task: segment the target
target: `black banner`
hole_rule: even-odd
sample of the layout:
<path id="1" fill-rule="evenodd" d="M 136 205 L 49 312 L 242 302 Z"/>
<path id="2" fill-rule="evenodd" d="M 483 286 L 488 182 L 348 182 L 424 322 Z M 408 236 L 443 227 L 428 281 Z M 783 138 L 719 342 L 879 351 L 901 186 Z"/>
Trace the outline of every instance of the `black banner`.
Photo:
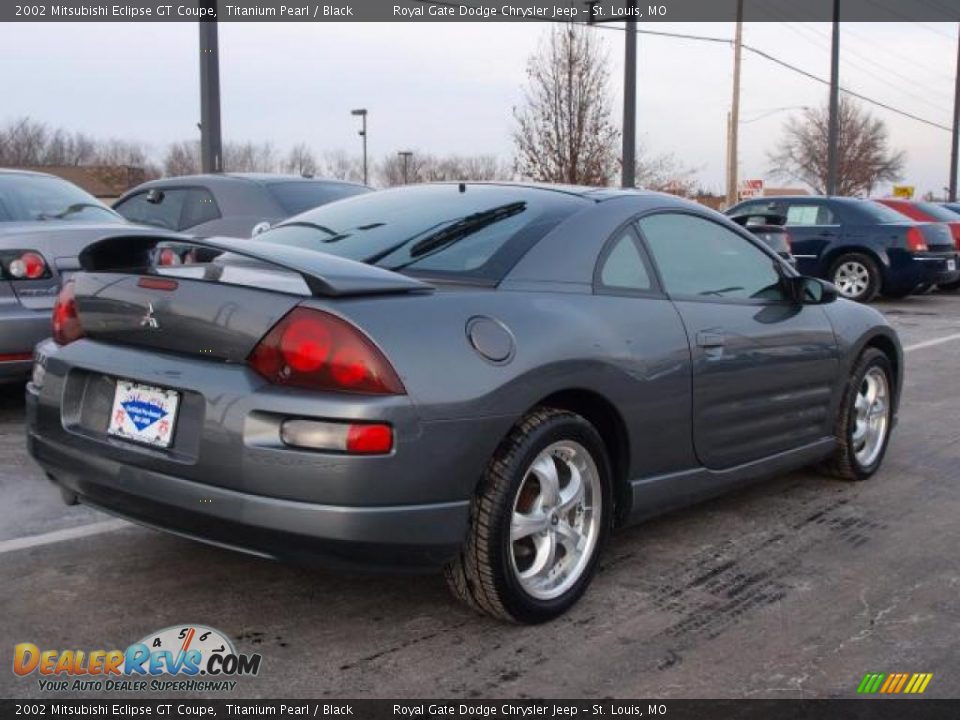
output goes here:
<path id="1" fill-rule="evenodd" d="M 960 712 L 960 700 L 912 700 L 890 699 L 810 700 L 532 700 L 325 700 L 236 700 L 184 701 L 76 700 L 0 700 L 0 719 L 61 717 L 82 718 L 226 718 L 249 717 L 298 718 L 358 718 L 364 720 L 387 720 L 427 718 L 522 720 L 567 720 L 571 718 L 603 718 L 607 720 L 632 720 L 636 718 L 682 720 L 909 720 L 954 719 Z"/>
<path id="2" fill-rule="evenodd" d="M 102 0 L 26 0 L 22 2 L 6 0 L 0 4 L 0 21 L 60 22 L 67 21 L 139 21 L 184 22 L 202 20 L 226 22 L 320 22 L 365 21 L 419 22 L 472 21 L 477 22 L 540 21 L 613 22 L 629 17 L 642 22 L 734 21 L 736 14 L 737 0 L 346 0 L 327 0 L 320 2 L 293 0 L 128 0 L 121 2 Z M 960 22 L 960 0 L 841 0 L 840 21 L 902 22 L 907 21 Z M 751 22 L 779 21 L 832 21 L 833 0 L 805 0 L 792 4 L 786 18 L 765 0 L 744 0 L 744 20 Z"/>

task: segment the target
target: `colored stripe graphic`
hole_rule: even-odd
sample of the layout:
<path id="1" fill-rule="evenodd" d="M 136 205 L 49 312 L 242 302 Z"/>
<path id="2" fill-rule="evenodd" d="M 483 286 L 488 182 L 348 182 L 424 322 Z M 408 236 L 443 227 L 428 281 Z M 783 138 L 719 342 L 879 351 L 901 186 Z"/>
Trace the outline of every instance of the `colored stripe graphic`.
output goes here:
<path id="1" fill-rule="evenodd" d="M 933 677 L 933 673 L 866 673 L 855 691 L 859 694 L 911 694 L 923 694 Z"/>

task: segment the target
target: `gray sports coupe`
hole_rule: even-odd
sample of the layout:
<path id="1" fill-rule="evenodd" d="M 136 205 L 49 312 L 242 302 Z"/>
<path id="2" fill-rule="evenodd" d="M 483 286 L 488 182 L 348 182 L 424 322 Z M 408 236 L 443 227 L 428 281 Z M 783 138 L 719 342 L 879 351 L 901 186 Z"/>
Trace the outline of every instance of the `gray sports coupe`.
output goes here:
<path id="1" fill-rule="evenodd" d="M 40 344 L 27 394 L 29 450 L 71 503 L 78 500 L 146 525 L 263 556 L 393 569 L 443 569 L 455 594 L 478 610 L 516 622 L 545 622 L 570 608 L 590 583 L 610 530 L 713 495 L 750 481 L 815 463 L 844 480 L 866 480 L 880 467 L 895 419 L 902 380 L 902 354 L 896 333 L 875 310 L 839 298 L 830 283 L 801 276 L 751 234 L 719 214 L 687 201 L 656 193 L 554 186 L 457 183 L 405 187 L 341 200 L 288 220 L 254 240 L 206 239 L 196 243 L 224 253 L 206 265 L 156 267 L 157 236 L 110 238 L 90 246 L 81 256 L 82 272 L 63 288 L 54 312 L 53 339 Z"/>

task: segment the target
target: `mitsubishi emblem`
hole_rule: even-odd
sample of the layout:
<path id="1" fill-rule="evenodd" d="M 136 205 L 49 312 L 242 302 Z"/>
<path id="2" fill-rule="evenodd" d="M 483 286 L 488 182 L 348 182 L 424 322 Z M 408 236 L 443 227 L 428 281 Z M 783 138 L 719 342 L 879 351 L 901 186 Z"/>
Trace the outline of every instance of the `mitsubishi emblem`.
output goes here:
<path id="1" fill-rule="evenodd" d="M 159 329 L 159 324 L 154 314 L 154 309 L 152 302 L 148 302 L 148 306 L 146 314 L 143 317 L 140 322 L 140 326 L 152 329 Z"/>

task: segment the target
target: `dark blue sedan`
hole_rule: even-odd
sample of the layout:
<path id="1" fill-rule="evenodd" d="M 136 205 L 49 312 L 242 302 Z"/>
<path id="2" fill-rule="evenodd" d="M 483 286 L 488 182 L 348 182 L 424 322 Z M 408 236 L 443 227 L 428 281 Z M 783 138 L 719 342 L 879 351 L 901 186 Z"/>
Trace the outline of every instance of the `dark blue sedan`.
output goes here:
<path id="1" fill-rule="evenodd" d="M 727 210 L 727 215 L 766 214 L 786 216 L 798 270 L 803 274 L 817 276 L 833 282 L 844 297 L 867 303 L 881 293 L 888 297 L 902 297 L 933 285 L 950 283 L 960 278 L 957 250 L 949 229 L 942 224 L 915 222 L 891 209 L 872 201 L 849 198 L 806 196 L 789 196 L 745 201 Z"/>

